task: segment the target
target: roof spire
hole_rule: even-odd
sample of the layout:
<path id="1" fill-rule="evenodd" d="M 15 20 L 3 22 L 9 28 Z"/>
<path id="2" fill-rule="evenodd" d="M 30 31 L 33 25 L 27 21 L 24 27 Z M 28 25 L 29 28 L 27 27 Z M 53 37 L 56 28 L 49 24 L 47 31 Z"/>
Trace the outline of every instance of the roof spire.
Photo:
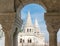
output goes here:
<path id="1" fill-rule="evenodd" d="M 26 26 L 32 26 L 31 16 L 30 15 L 30 11 L 28 11 L 27 22 L 26 21 Z"/>
<path id="2" fill-rule="evenodd" d="M 36 32 L 40 32 L 40 30 L 37 19 L 35 19 L 35 24 L 34 25 Z"/>
<path id="3" fill-rule="evenodd" d="M 35 27 L 39 27 L 38 24 L 38 22 L 36 18 L 35 20 Z"/>

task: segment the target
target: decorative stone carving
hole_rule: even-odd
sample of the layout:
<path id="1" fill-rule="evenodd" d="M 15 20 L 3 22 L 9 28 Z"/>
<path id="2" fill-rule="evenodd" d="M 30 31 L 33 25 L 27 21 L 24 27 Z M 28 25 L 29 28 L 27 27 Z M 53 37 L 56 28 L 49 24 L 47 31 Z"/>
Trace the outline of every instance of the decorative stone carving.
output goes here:
<path id="1" fill-rule="evenodd" d="M 60 27 L 60 13 L 47 13 L 45 14 L 45 18 L 47 26 L 47 27 L 49 34 L 49 46 L 57 46 L 57 33 Z"/>

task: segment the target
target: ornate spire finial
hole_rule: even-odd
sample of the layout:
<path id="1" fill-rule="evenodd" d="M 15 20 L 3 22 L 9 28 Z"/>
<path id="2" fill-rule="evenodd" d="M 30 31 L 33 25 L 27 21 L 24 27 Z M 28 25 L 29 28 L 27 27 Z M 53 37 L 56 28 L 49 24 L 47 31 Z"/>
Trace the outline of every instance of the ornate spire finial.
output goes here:
<path id="1" fill-rule="evenodd" d="M 28 11 L 27 22 L 26 21 L 26 26 L 32 26 L 31 16 L 30 15 L 30 11 Z"/>

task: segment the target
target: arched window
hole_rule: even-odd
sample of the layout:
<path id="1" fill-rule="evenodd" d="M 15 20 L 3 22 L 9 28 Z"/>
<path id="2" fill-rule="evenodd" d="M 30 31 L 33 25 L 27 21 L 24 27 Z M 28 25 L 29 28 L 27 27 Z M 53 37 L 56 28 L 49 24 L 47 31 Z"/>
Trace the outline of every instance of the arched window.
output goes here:
<path id="1" fill-rule="evenodd" d="M 27 29 L 27 32 L 31 32 L 31 29 Z"/>
<path id="2" fill-rule="evenodd" d="M 22 43 L 22 37 L 20 40 L 20 43 Z"/>
<path id="3" fill-rule="evenodd" d="M 30 43 L 32 43 L 32 40 L 30 38 Z"/>
<path id="4" fill-rule="evenodd" d="M 20 41 L 20 43 L 24 43 L 25 42 L 24 39 L 21 38 Z"/>
<path id="5" fill-rule="evenodd" d="M 30 39 L 28 39 L 28 43 L 32 43 L 32 40 Z"/>

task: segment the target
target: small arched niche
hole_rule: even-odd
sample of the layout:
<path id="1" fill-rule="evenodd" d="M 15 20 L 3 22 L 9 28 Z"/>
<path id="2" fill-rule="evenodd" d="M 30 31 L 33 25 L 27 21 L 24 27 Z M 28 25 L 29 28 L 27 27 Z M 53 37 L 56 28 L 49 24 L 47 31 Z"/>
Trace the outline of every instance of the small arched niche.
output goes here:
<path id="1" fill-rule="evenodd" d="M 5 33 L 4 33 L 2 25 L 0 23 L 0 46 L 5 46 Z"/>

